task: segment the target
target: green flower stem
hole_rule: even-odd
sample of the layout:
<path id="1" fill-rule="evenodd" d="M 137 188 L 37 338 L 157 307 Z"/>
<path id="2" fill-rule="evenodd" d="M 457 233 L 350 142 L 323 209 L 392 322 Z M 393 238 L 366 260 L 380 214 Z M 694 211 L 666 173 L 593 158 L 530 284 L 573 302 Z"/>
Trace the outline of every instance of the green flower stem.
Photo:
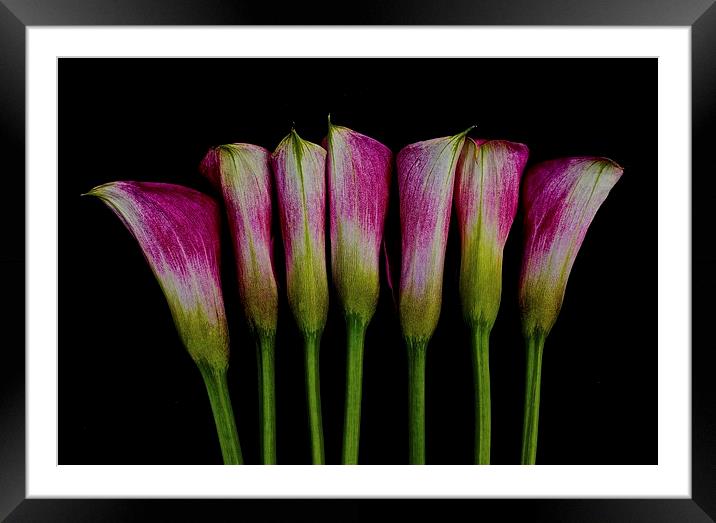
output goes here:
<path id="1" fill-rule="evenodd" d="M 311 441 L 311 451 L 313 464 L 325 464 L 321 408 L 319 362 L 320 334 L 305 334 L 305 370 Z"/>
<path id="2" fill-rule="evenodd" d="M 522 440 L 521 464 L 535 464 L 536 460 L 538 429 L 542 356 L 545 339 L 545 335 L 537 332 L 526 339 L 526 348 L 527 356 L 524 417 Z"/>
<path id="3" fill-rule="evenodd" d="M 491 426 L 491 403 L 489 357 L 489 346 L 490 328 L 477 323 L 472 328 L 472 359 L 474 376 L 475 408 L 475 464 L 482 465 L 490 464 Z"/>
<path id="4" fill-rule="evenodd" d="M 342 460 L 343 464 L 358 464 L 362 391 L 363 356 L 366 327 L 365 323 L 356 316 L 349 314 L 346 318 L 347 340 L 347 361 L 345 407 L 343 451 Z"/>
<path id="5" fill-rule="evenodd" d="M 275 403 L 275 384 L 274 359 L 275 333 L 259 334 L 257 349 L 260 413 L 261 436 L 260 440 L 262 459 L 263 464 L 276 464 L 277 460 L 276 453 L 276 426 Z"/>
<path id="6" fill-rule="evenodd" d="M 426 464 L 425 437 L 425 373 L 426 353 L 428 342 L 410 339 L 406 339 L 409 369 L 408 377 L 409 395 L 409 464 Z"/>
<path id="7" fill-rule="evenodd" d="M 215 368 L 205 363 L 199 362 L 198 365 L 205 383 L 209 397 L 215 422 L 222 453 L 224 464 L 231 464 L 235 465 L 242 464 L 243 460 L 237 430 L 228 389 L 227 376 L 227 368 Z"/>

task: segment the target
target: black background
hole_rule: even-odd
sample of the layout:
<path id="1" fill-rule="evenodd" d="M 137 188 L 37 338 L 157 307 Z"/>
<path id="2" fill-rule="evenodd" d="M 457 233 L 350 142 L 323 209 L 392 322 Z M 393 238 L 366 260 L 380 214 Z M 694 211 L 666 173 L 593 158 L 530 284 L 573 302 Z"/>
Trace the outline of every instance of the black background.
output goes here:
<path id="1" fill-rule="evenodd" d="M 117 60 L 60 59 L 59 76 L 59 460 L 61 464 L 220 463 L 220 454 L 201 377 L 179 341 L 164 298 L 133 239 L 113 214 L 96 201 L 78 196 L 97 184 L 115 180 L 152 180 L 184 184 L 211 192 L 196 170 L 208 146 L 235 141 L 256 143 L 272 150 L 295 122 L 301 137 L 318 143 L 326 133 L 326 117 L 378 139 L 396 152 L 407 143 L 456 133 L 475 123 L 474 136 L 515 140 L 530 146 L 530 163 L 568 155 L 606 155 L 621 164 L 626 172 L 596 216 L 572 271 L 562 312 L 545 347 L 538 464 L 657 463 L 656 198 L 656 60 L 443 59 L 379 60 Z M 473 431 L 471 368 L 457 292 L 459 245 L 453 221 L 446 260 L 443 313 L 428 353 L 427 389 L 428 463 L 471 463 Z M 407 462 L 407 363 L 390 294 L 383 284 L 380 303 L 366 340 L 361 451 L 362 464 Z M 515 296 L 521 250 L 521 219 L 518 215 L 506 248 L 502 307 L 492 335 L 493 464 L 518 463 L 525 363 Z M 278 462 L 307 464 L 310 457 L 304 395 L 301 341 L 282 294 L 277 348 Z M 225 241 L 223 272 L 225 296 L 232 337 L 231 390 L 246 462 L 258 463 L 256 370 L 253 344 L 246 331 L 236 297 L 231 250 Z M 334 295 L 321 351 L 322 398 L 327 462 L 339 463 L 344 377 L 344 329 Z M 395 190 L 386 234 L 392 245 L 399 239 Z M 285 288 L 279 247 L 276 260 L 281 288 Z"/>

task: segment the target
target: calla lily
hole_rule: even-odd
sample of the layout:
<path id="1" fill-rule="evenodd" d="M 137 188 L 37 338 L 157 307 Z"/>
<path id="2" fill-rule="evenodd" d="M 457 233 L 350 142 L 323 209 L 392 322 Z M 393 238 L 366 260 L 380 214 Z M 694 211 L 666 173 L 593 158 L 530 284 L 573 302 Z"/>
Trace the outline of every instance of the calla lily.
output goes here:
<path id="1" fill-rule="evenodd" d="M 401 325 L 404 337 L 417 342 L 427 343 L 436 327 L 440 311 L 444 257 L 447 241 L 455 175 L 457 161 L 469 130 L 454 136 L 429 140 L 410 145 L 402 149 L 397 157 L 402 242 L 401 257 L 400 298 L 399 302 Z"/>
<path id="2" fill-rule="evenodd" d="M 271 227 L 272 217 L 270 151 L 258 146 L 238 143 L 216 147 L 208 152 L 200 167 L 202 173 L 222 192 L 227 210 L 235 251 L 240 292 L 247 319 L 253 331 L 260 335 L 273 336 L 276 330 L 278 303 L 278 296 L 273 263 Z"/>
<path id="3" fill-rule="evenodd" d="M 528 150 L 525 145 L 504 141 L 473 140 L 468 138 L 464 146 L 458 163 L 455 190 L 455 202 L 461 239 L 460 292 L 465 319 L 471 331 L 473 344 L 472 351 L 476 403 L 475 458 L 477 464 L 490 464 L 490 429 L 491 421 L 489 355 L 489 336 L 498 312 L 501 298 L 503 249 L 518 208 L 520 179 L 528 156 Z"/>
<path id="4" fill-rule="evenodd" d="M 603 158 L 586 157 L 555 160 L 542 163 L 531 168 L 526 178 L 523 193 L 525 220 L 525 244 L 519 290 L 524 332 L 527 337 L 540 333 L 546 337 L 555 322 L 561 306 L 571 268 L 594 216 L 612 188 L 622 175 L 623 169 L 613 161 Z"/>
<path id="5" fill-rule="evenodd" d="M 465 320 L 470 326 L 481 325 L 490 332 L 497 315 L 501 299 L 503 249 L 518 208 L 520 180 L 528 157 L 528 148 L 522 144 L 496 140 L 491 141 L 467 139 L 458 164 L 455 191 L 455 201 L 461 240 L 460 292 Z"/>
<path id="6" fill-rule="evenodd" d="M 293 129 L 290 134 L 279 144 L 272 156 L 272 164 L 276 181 L 281 225 L 285 252 L 288 299 L 300 330 L 306 335 L 316 336 L 321 334 L 325 325 L 328 307 L 328 296 L 325 257 L 325 166 L 326 152 L 322 147 L 301 139 Z"/>
<path id="7" fill-rule="evenodd" d="M 561 308 L 568 278 L 579 249 L 595 214 L 624 171 L 620 166 L 607 158 L 579 157 L 561 159 L 545 162 L 531 168 L 526 176 L 523 191 L 525 230 L 525 245 L 519 289 L 519 297 L 523 331 L 527 347 L 527 364 L 525 414 L 523 430 L 522 464 L 535 464 L 536 457 L 542 353 L 545 339 L 555 322 Z"/>
<path id="8" fill-rule="evenodd" d="M 329 124 L 327 167 L 327 173 L 330 201 L 331 253 L 333 280 L 347 316 L 355 316 L 363 323 L 368 323 L 374 314 L 379 294 L 379 257 L 388 203 L 392 156 L 391 151 L 378 141 L 344 127 Z"/>
<path id="9" fill-rule="evenodd" d="M 229 339 L 220 282 L 219 212 L 216 203 L 209 197 L 189 188 L 170 184 L 139 182 L 115 182 L 96 187 L 87 194 L 97 197 L 113 210 L 138 242 L 165 295 L 177 329 L 185 346 L 202 373 L 212 406 L 225 464 L 241 464 L 242 457 L 226 380 L 229 357 Z"/>
<path id="10" fill-rule="evenodd" d="M 399 306 L 402 331 L 408 348 L 409 365 L 410 425 L 410 462 L 416 464 L 425 463 L 424 390 L 425 356 L 428 343 L 437 324 L 440 312 L 444 258 L 448 232 L 456 166 L 466 135 L 472 128 L 454 136 L 429 140 L 409 145 L 400 151 L 397 158 L 402 244 Z"/>
<path id="11" fill-rule="evenodd" d="M 325 166 L 326 152 L 322 147 L 301 139 L 293 129 L 281 142 L 272 155 L 272 165 L 276 181 L 281 225 L 285 253 L 288 300 L 297 324 L 303 335 L 305 344 L 306 373 L 313 462 L 321 465 L 324 461 L 323 438 L 320 406 L 319 355 L 320 340 L 326 320 L 328 307 L 328 289 L 325 259 Z"/>
<path id="12" fill-rule="evenodd" d="M 379 292 L 379 257 L 384 224 L 387 211 L 392 157 L 391 151 L 378 141 L 344 127 L 332 125 L 329 119 L 329 130 L 327 138 L 327 172 L 330 206 L 331 253 L 333 280 L 344 310 L 347 326 L 347 347 L 346 412 L 344 430 L 343 464 L 357 464 L 360 426 L 362 364 L 365 330 L 375 311 Z"/>
<path id="13" fill-rule="evenodd" d="M 273 264 L 271 227 L 272 217 L 270 151 L 256 145 L 235 143 L 214 148 L 207 153 L 200 167 L 201 172 L 222 192 L 231 232 L 236 260 L 239 291 L 248 323 L 257 339 L 257 357 L 259 364 L 260 405 L 262 458 L 264 464 L 276 463 L 275 424 L 274 348 L 278 306 L 278 296 Z"/>

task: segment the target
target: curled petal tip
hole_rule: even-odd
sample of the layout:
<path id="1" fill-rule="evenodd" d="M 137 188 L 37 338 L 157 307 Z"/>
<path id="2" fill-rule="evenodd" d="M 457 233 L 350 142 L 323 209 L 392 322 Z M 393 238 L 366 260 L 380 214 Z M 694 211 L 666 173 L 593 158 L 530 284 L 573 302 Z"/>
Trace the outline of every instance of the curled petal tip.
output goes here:
<path id="1" fill-rule="evenodd" d="M 468 136 L 466 135 L 478 126 L 476 124 L 469 127 L 461 133 L 455 136 L 457 137 L 461 137 Z"/>
<path id="2" fill-rule="evenodd" d="M 232 143 L 230 144 L 225 144 L 212 147 L 208 150 L 201 162 L 199 168 L 200 173 L 209 180 L 213 187 L 220 190 L 222 185 L 221 180 L 221 162 L 222 156 L 231 155 L 235 153 L 246 156 L 251 155 L 270 155 L 269 151 L 263 147 L 257 145 L 245 143 Z"/>
<path id="3" fill-rule="evenodd" d="M 108 197 L 111 187 L 118 186 L 126 182 L 111 182 L 96 186 L 91 189 L 85 193 L 82 193 L 81 196 L 88 196 L 95 197 L 101 199 Z"/>
<path id="4" fill-rule="evenodd" d="M 211 184 L 216 190 L 221 188 L 218 166 L 219 162 L 219 153 L 217 147 L 211 147 L 202 160 L 199 167 L 200 172 Z"/>
<path id="5" fill-rule="evenodd" d="M 616 170 L 623 174 L 624 168 L 619 164 L 615 161 L 606 157 L 594 157 L 593 160 L 598 161 L 600 161 L 609 164 Z"/>

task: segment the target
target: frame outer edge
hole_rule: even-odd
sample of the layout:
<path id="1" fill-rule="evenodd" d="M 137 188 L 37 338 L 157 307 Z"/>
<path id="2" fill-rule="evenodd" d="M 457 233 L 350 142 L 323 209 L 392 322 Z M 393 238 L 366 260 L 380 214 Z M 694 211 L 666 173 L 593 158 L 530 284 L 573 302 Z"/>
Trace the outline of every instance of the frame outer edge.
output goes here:
<path id="1" fill-rule="evenodd" d="M 243 25 L 250 24 L 273 25 L 382 25 L 391 24 L 424 25 L 666 25 L 687 26 L 693 24 L 714 0 L 602 0 L 598 2 L 579 0 L 511 0 L 507 2 L 499 0 L 393 0 L 389 2 L 378 0 L 363 0 L 360 9 L 325 0 L 312 0 L 301 2 L 264 2 L 253 0 L 184 0 L 180 2 L 173 0 L 123 0 L 119 2 L 112 0 L 0 0 L 26 25 Z"/>
<path id="2" fill-rule="evenodd" d="M 716 519 L 716 397 L 714 393 L 714 375 L 716 367 L 711 326 L 714 314 L 714 293 L 716 289 L 716 245 L 714 241 L 714 217 L 713 210 L 716 203 L 716 186 L 712 153 L 716 134 L 716 4 L 713 4 L 692 26 L 692 248 L 692 498 L 712 519 Z"/>
<path id="3" fill-rule="evenodd" d="M 5 187 L 15 194 L 24 194 L 25 23 L 48 25 L 63 23 L 84 25 L 125 23 L 143 16 L 143 24 L 191 23 L 190 17 L 200 15 L 198 3 L 181 12 L 185 20 L 168 20 L 160 6 L 152 12 L 142 10 L 138 2 L 127 1 L 120 10 L 93 17 L 87 6 L 66 10 L 42 0 L 24 5 L 20 0 L 5 0 L 0 5 L 0 72 L 4 81 L 0 84 L 0 101 L 3 117 L 0 147 L 4 153 Z M 716 136 L 714 121 L 716 94 L 716 9 L 711 0 L 664 3 L 681 7 L 681 16 L 674 16 L 674 10 L 663 10 L 645 4 L 641 18 L 634 16 L 635 5 L 625 6 L 621 14 L 609 9 L 606 18 L 590 16 L 582 19 L 581 24 L 648 24 L 685 25 L 694 20 L 692 30 L 693 196 L 693 235 L 710 232 L 713 219 L 710 209 L 716 190 L 708 153 Z M 700 349 L 706 324 L 711 318 L 710 310 L 697 306 L 711 303 L 710 291 L 716 290 L 716 278 L 711 267 L 716 256 L 715 244 L 701 245 L 693 242 L 693 279 L 699 284 L 693 287 L 693 442 L 692 446 L 693 500 L 712 519 L 716 513 L 716 445 L 716 408 L 708 359 L 713 359 L 711 346 Z M 0 368 L 0 417 L 3 427 L 0 437 L 0 518 L 6 516 L 25 496 L 24 331 L 17 341 L 8 337 L 3 350 L 3 364 Z M 24 234 L 19 241 L 11 234 L 11 240 L 0 245 L 0 277 L 5 291 L 4 310 L 8 325 L 24 325 Z M 237 14 L 221 19 L 226 13 L 215 6 L 207 12 L 216 19 L 212 22 L 201 16 L 198 23 L 254 23 L 267 21 L 264 11 L 248 11 L 245 18 Z M 424 23 L 431 14 L 418 8 L 412 14 L 376 13 L 386 23 Z M 519 24 L 515 10 L 524 2 L 516 1 L 501 18 L 488 10 L 481 23 Z M 475 23 L 476 10 L 467 14 L 464 7 L 458 11 L 464 18 L 456 21 L 433 20 L 438 23 Z M 581 23 L 572 18 L 563 16 L 561 21 L 542 6 L 555 24 Z M 16 218 L 18 210 L 9 205 L 0 211 Z M 541 24 L 546 22 L 538 18 L 521 23 Z M 15 205 L 24 206 L 24 198 L 14 198 Z M 662 11 L 663 17 L 658 20 L 653 13 Z M 686 11 L 691 15 L 691 19 L 683 17 Z M 377 23 L 374 19 L 362 23 Z"/>
<path id="4" fill-rule="evenodd" d="M 0 104 L 0 150 L 2 154 L 3 194 L 9 195 L 0 206 L 0 223 L 8 225 L 2 228 L 3 240 L 0 244 L 0 287 L 1 291 L 0 310 L 4 335 L 0 350 L 2 357 L 0 361 L 0 519 L 2 519 L 25 498 L 25 349 L 24 337 L 25 301 L 24 221 L 25 208 L 25 25 L 8 9 L 0 3 Z"/>

